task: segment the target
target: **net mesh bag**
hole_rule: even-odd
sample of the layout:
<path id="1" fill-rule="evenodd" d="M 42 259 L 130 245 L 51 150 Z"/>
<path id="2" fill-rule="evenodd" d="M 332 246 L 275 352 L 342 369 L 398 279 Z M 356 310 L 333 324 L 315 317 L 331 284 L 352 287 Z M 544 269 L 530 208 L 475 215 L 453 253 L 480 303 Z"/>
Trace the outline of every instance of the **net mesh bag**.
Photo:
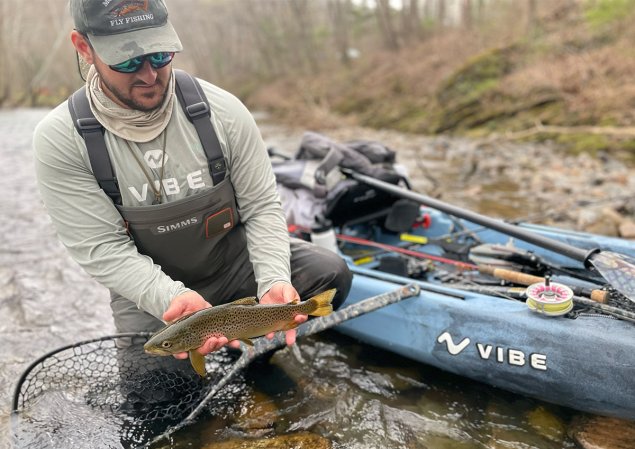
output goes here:
<path id="1" fill-rule="evenodd" d="M 230 370 L 241 352 L 225 348 L 206 357 L 207 376 L 203 379 L 195 373 L 188 360 L 148 355 L 142 349 L 150 334 L 120 334 L 66 346 L 48 354 L 36 361 L 25 371 L 16 388 L 13 405 L 12 430 L 15 448 L 84 447 L 96 448 L 107 447 L 139 447 L 187 417 L 209 392 Z"/>

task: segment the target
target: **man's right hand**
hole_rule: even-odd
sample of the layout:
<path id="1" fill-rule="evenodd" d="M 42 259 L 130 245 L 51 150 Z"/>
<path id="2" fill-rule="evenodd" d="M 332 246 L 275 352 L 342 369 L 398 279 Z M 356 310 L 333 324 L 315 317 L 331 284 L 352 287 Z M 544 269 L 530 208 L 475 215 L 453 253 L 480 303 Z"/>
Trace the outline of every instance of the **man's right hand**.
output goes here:
<path id="1" fill-rule="evenodd" d="M 182 317 L 206 308 L 212 307 L 201 295 L 194 291 L 189 291 L 173 298 L 168 308 L 163 315 L 163 320 L 168 323 L 176 320 Z M 197 350 L 202 356 L 217 350 L 228 343 L 231 347 L 240 348 L 240 343 L 236 340 L 229 342 L 225 336 L 211 337 L 200 347 Z M 177 359 L 184 359 L 189 356 L 186 352 L 174 354 Z"/>

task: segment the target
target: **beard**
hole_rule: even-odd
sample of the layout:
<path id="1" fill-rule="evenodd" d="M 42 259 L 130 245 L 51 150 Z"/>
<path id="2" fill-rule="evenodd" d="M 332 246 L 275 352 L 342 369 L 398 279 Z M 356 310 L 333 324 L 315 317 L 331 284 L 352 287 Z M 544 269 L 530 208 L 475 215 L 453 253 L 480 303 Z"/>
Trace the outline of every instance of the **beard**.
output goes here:
<path id="1" fill-rule="evenodd" d="M 160 96 L 155 103 L 148 105 L 147 103 L 143 103 L 133 97 L 131 93 L 133 87 L 138 86 L 145 86 L 145 83 L 138 81 L 128 86 L 128 92 L 125 92 L 109 82 L 102 72 L 96 67 L 95 67 L 100 77 L 100 80 L 103 85 L 120 103 L 131 109 L 146 112 L 152 112 L 160 108 L 163 104 L 168 93 L 168 83 L 163 84 L 162 78 L 157 78 L 156 82 L 159 83 L 163 90 Z M 153 95 L 141 94 L 140 96 L 150 100 Z"/>

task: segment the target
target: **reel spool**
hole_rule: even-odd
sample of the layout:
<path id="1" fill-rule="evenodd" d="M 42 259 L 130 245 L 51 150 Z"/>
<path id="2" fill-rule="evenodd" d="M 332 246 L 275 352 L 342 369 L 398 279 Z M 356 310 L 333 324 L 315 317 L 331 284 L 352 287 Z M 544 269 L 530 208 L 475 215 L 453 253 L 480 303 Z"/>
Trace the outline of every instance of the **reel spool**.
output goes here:
<path id="1" fill-rule="evenodd" d="M 550 282 L 550 278 L 546 275 L 545 281 L 533 284 L 528 287 L 526 291 L 527 298 L 526 303 L 530 310 L 549 316 L 559 316 L 564 315 L 573 309 L 573 299 L 574 293 L 570 288 L 563 284 Z"/>

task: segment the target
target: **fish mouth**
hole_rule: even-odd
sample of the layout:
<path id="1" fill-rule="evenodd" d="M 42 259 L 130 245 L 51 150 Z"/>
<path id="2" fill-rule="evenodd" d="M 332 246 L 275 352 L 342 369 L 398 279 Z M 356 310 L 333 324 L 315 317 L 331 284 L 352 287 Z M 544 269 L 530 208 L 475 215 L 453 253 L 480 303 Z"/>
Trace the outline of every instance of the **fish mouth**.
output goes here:
<path id="1" fill-rule="evenodd" d="M 157 355 L 171 355 L 171 352 L 162 349 L 157 347 L 152 347 L 144 346 L 144 349 L 145 353 Z"/>

